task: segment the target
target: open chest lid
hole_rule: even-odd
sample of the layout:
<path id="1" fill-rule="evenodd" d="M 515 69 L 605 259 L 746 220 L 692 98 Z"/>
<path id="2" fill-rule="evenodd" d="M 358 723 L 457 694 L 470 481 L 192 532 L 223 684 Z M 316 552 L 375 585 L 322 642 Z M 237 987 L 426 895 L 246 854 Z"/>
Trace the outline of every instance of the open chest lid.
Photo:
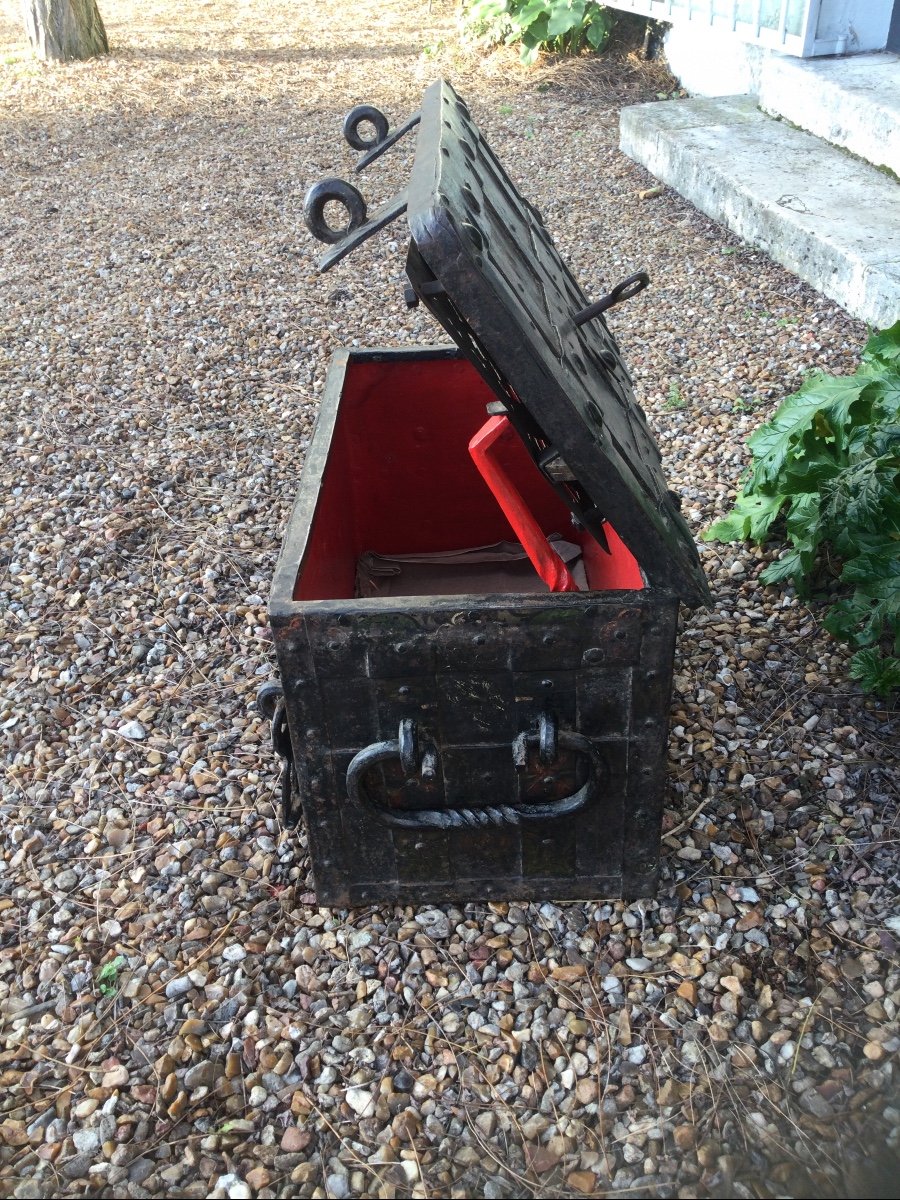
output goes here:
<path id="1" fill-rule="evenodd" d="M 451 84 L 439 80 L 424 92 L 414 163 L 407 192 L 382 211 L 389 219 L 406 208 L 411 235 L 406 270 L 415 296 L 429 309 L 498 396 L 494 411 L 505 412 L 549 482 L 562 495 L 576 519 L 605 547 L 604 523 L 607 519 L 635 557 L 649 585 L 670 589 L 691 607 L 710 601 L 695 543 L 661 471 L 661 457 L 615 342 L 601 314 L 584 319 L 590 303 L 553 244 L 539 212 L 518 193 Z M 378 214 L 322 260 L 323 270 L 386 219 Z"/>

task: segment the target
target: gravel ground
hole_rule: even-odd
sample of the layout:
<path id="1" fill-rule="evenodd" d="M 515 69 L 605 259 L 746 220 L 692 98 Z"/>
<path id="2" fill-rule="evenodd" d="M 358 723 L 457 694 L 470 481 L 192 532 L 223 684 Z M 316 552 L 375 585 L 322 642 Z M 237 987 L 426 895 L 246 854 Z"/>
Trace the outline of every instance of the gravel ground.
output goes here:
<path id="1" fill-rule="evenodd" d="M 595 295 L 644 264 L 655 283 L 612 319 L 687 515 L 697 532 L 725 510 L 745 461 L 744 438 L 811 367 L 852 371 L 865 328 L 670 194 L 639 200 L 651 179 L 617 152 L 617 106 L 670 87 L 661 71 L 629 61 L 520 69 L 508 53 L 483 59 L 456 47 L 450 3 L 102 3 L 114 53 L 108 60 L 49 70 L 29 61 L 12 0 L 3 0 L 0 237 L 0 406 L 4 447 L 0 582 L 3 855 L 0 864 L 0 1195 L 397 1197 L 884 1195 L 872 1167 L 896 1163 L 900 919 L 896 915 L 896 715 L 860 698 L 814 607 L 758 583 L 767 553 L 705 545 L 713 608 L 685 618 L 677 654 L 662 883 L 657 901 L 327 911 L 314 905 L 303 842 L 280 828 L 270 738 L 251 700 L 274 667 L 265 615 L 266 594 L 331 350 L 345 345 L 439 341 L 428 314 L 402 307 L 402 229 L 388 230 L 323 279 L 300 215 L 305 186 L 352 163 L 339 124 L 350 105 L 367 100 L 404 119 L 432 77 L 451 76 L 525 194 L 540 206 L 563 253 Z M 371 204 L 403 185 L 409 152 L 401 147 L 362 178 Z"/>

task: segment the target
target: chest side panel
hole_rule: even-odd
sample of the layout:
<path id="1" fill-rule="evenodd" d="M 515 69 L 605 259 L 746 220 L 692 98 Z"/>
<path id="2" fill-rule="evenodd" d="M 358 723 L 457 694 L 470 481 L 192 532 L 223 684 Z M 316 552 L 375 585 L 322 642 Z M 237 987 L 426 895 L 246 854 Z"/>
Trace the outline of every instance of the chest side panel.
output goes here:
<path id="1" fill-rule="evenodd" d="M 282 673 L 295 672 L 286 693 L 292 740 L 304 791 L 303 800 L 317 885 L 327 902 L 367 903 L 386 898 L 428 900 L 458 896 L 613 894 L 629 871 L 628 853 L 637 854 L 634 870 L 644 878 L 656 872 L 659 830 L 643 842 L 660 813 L 647 796 L 662 771 L 669 681 L 663 656 L 674 628 L 674 601 L 660 605 L 641 594 L 640 603 L 604 601 L 505 607 L 492 604 L 455 610 L 425 604 L 420 611 L 332 614 L 306 611 L 301 621 L 276 636 Z M 366 769 L 360 799 L 348 795 L 347 770 L 365 747 L 395 743 L 403 721 L 415 723 L 417 760 L 406 770 L 397 749 Z M 397 829 L 380 819 L 380 807 L 415 812 L 470 809 L 480 821 L 447 828 Z M 508 805 L 543 805 L 577 793 L 590 784 L 590 798 L 577 813 L 508 823 L 490 815 Z M 548 715 L 558 730 L 584 735 L 591 744 L 590 756 L 560 744 L 552 761 L 542 762 L 537 732 Z M 433 751 L 432 774 L 422 774 L 423 757 Z M 529 740 L 523 757 L 515 742 L 524 736 Z"/>

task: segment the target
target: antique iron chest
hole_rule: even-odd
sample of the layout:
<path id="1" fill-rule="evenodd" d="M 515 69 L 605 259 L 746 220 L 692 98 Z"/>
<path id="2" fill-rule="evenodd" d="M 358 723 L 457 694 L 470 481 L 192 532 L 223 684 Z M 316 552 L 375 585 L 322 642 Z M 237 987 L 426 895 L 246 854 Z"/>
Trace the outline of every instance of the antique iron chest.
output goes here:
<path id="1" fill-rule="evenodd" d="M 670 688 L 679 601 L 702 604 L 708 596 L 693 541 L 661 474 L 658 451 L 601 312 L 645 283 L 637 276 L 592 306 L 557 253 L 537 211 L 519 196 L 452 87 L 440 82 L 427 89 L 420 113 L 392 136 L 377 109 L 354 110 L 344 130 L 369 161 L 407 129 L 419 125 L 409 190 L 369 218 L 358 192 L 337 180 L 323 181 L 307 198 L 310 227 L 334 246 L 321 261 L 326 268 L 405 207 L 411 232 L 407 262 L 411 302 L 422 302 L 455 340 L 452 347 L 339 351 L 334 357 L 271 591 L 269 614 L 283 690 L 260 698 L 272 718 L 276 746 L 287 758 L 284 795 L 290 811 L 299 794 L 319 901 L 329 905 L 513 898 L 577 898 L 652 895 L 657 882 Z M 324 204 L 339 198 L 351 213 L 346 232 L 324 225 Z M 376 139 L 367 146 L 357 134 L 362 118 L 376 123 Z M 551 590 L 524 559 L 520 542 Z"/>

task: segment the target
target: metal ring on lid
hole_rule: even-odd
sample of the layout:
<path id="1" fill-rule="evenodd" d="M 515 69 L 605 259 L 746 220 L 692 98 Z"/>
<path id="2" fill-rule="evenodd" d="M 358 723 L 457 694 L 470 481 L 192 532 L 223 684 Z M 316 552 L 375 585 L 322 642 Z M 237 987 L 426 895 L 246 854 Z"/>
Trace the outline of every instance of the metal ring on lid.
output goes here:
<path id="1" fill-rule="evenodd" d="M 304 201 L 304 215 L 308 229 L 320 241 L 331 244 L 341 242 L 348 234 L 365 224 L 367 216 L 366 201 L 360 192 L 350 184 L 336 177 L 329 177 L 312 185 L 306 194 Z M 334 200 L 343 205 L 349 216 L 348 224 L 343 229 L 336 229 L 329 225 L 324 216 L 325 205 Z"/>
<path id="2" fill-rule="evenodd" d="M 367 151 L 378 145 L 386 139 L 389 129 L 389 123 L 387 117 L 377 108 L 371 105 L 364 104 L 354 107 L 346 116 L 343 123 L 343 133 L 346 140 L 353 149 L 360 151 Z M 359 126 L 365 123 L 371 123 L 375 128 L 374 137 L 367 139 L 361 136 L 359 132 Z"/>

